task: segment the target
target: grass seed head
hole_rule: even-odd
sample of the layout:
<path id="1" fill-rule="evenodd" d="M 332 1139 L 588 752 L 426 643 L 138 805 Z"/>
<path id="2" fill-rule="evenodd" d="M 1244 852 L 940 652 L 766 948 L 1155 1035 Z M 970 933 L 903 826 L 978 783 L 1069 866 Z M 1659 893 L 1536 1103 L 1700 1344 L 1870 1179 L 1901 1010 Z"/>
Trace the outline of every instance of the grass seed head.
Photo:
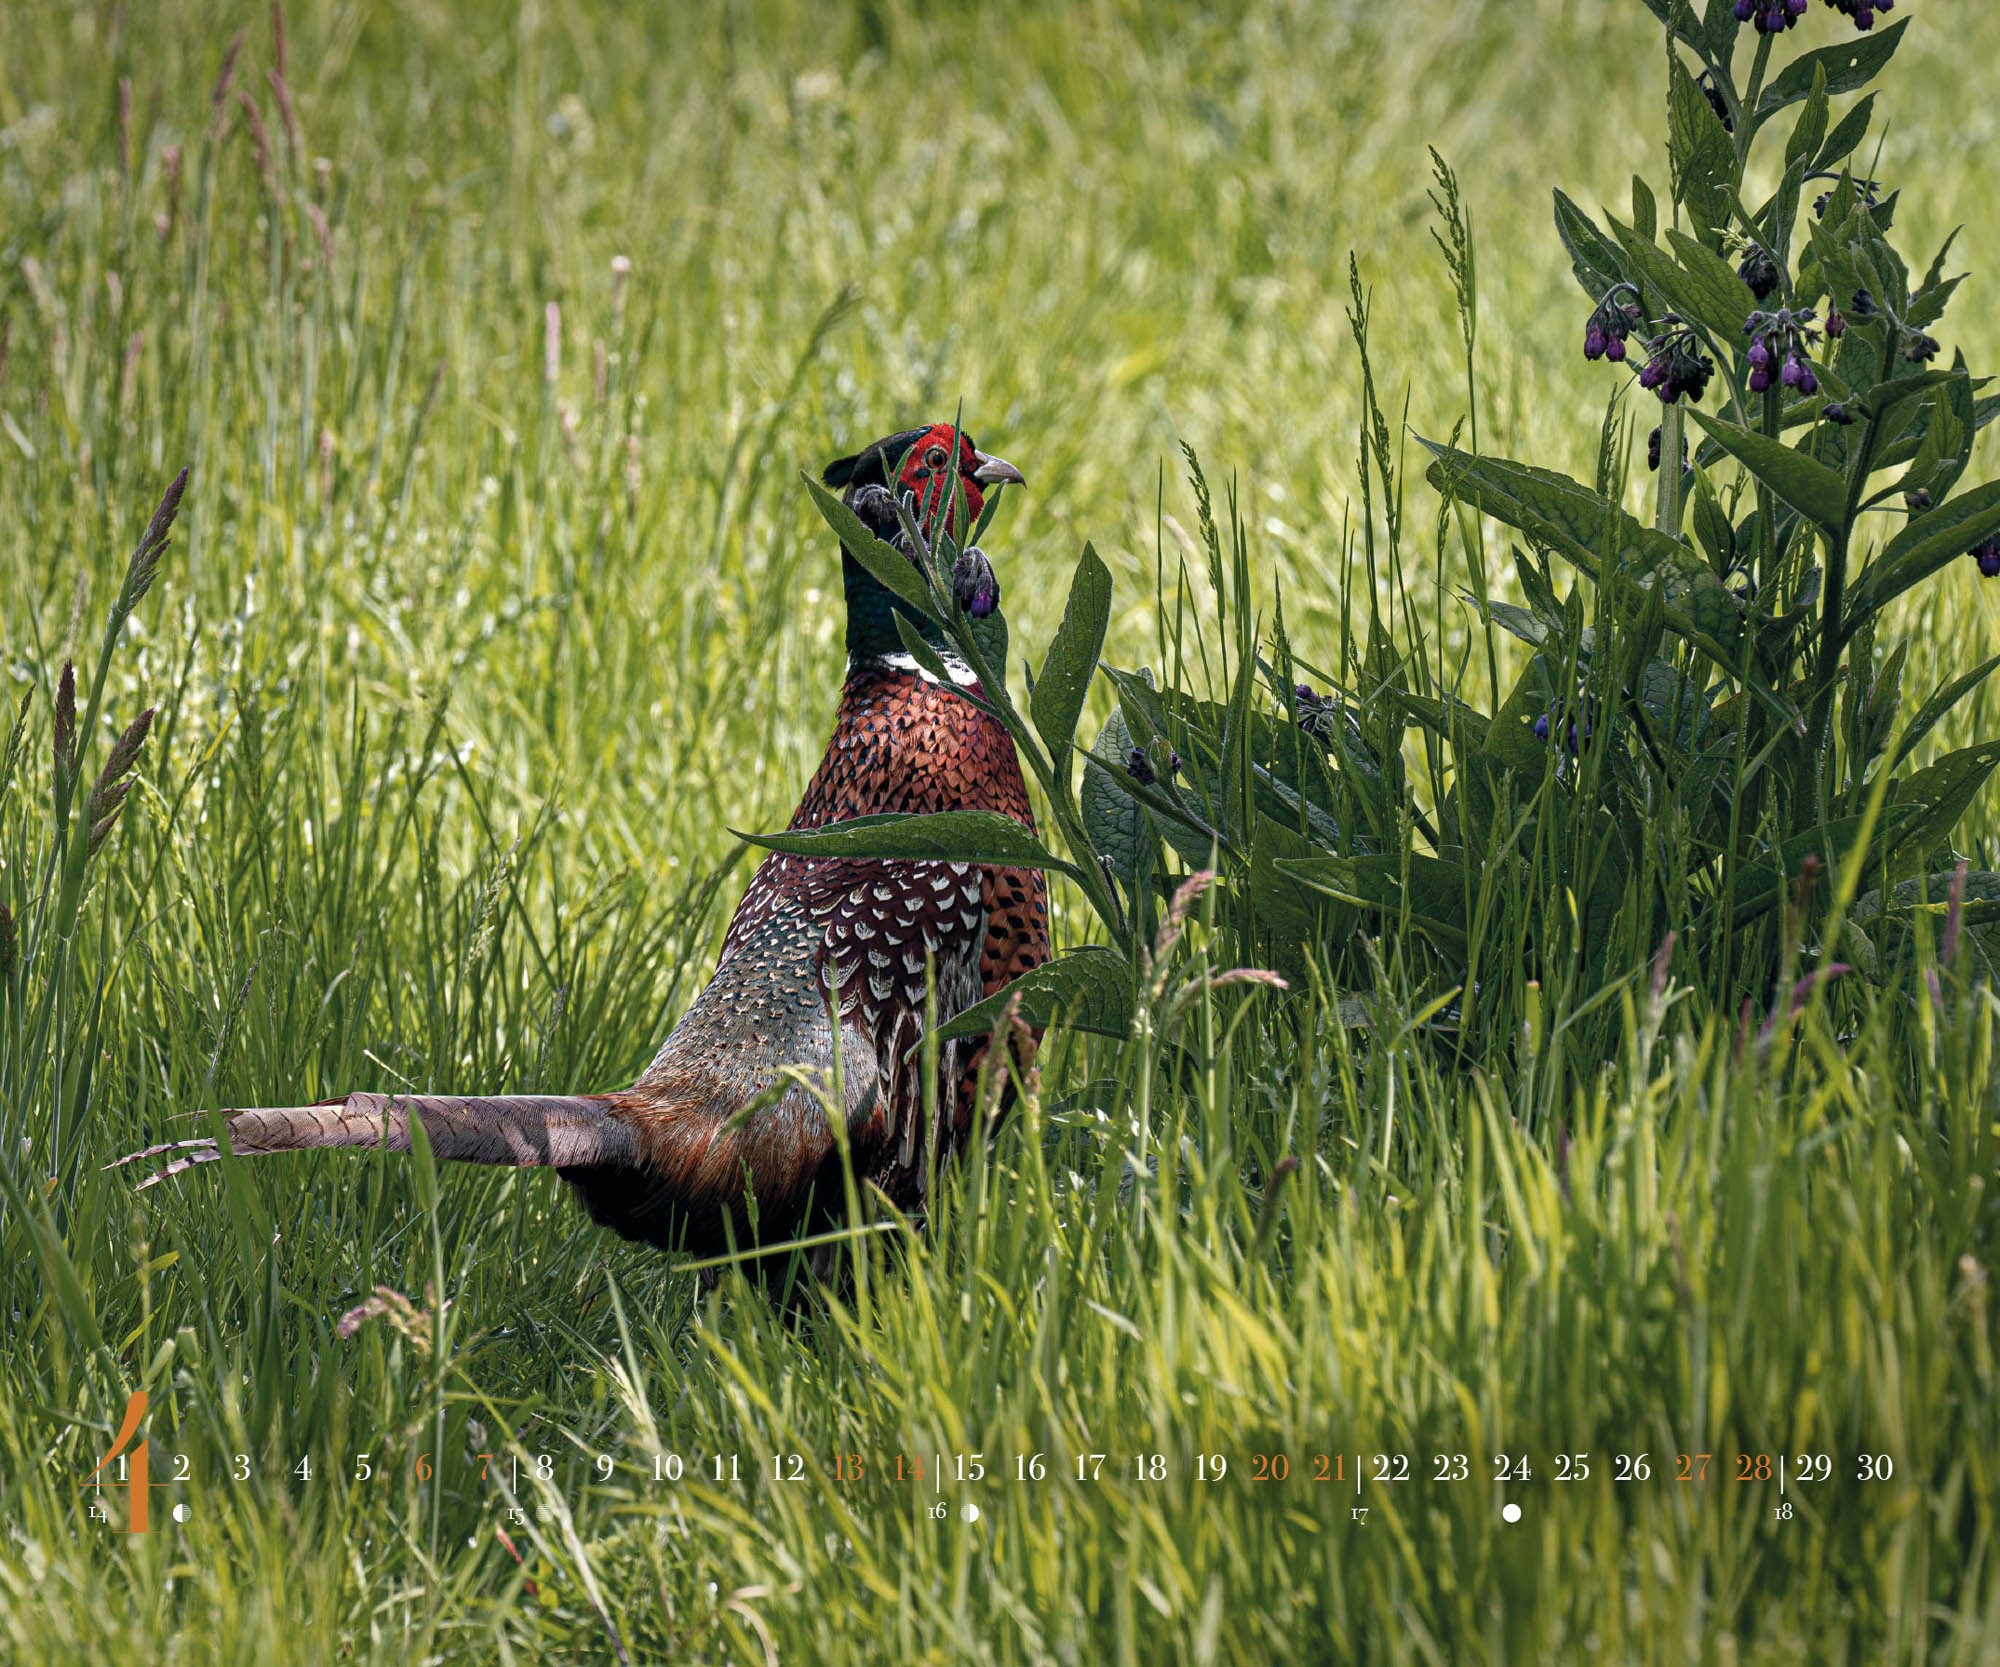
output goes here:
<path id="1" fill-rule="evenodd" d="M 74 664 L 66 660 L 59 679 L 55 703 L 53 751 L 55 775 L 59 788 L 74 768 L 75 756 L 76 704 Z"/>

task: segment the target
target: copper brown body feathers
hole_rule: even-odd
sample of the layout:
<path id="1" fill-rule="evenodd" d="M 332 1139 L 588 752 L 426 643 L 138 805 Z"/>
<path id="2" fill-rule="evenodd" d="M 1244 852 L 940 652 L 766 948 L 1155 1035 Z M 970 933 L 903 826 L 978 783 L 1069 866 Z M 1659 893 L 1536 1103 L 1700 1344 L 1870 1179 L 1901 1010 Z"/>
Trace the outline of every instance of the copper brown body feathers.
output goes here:
<path id="1" fill-rule="evenodd" d="M 639 1163 L 569 1172 L 593 1218 L 629 1236 L 708 1249 L 751 1228 L 740 1204 L 746 1189 L 756 1199 L 758 1237 L 783 1236 L 842 1206 L 837 1150 L 819 1096 L 802 1087 L 782 1088 L 785 1064 L 827 1073 L 833 1064 L 831 1016 L 838 991 L 842 1092 L 853 1171 L 903 1209 L 922 1209 L 931 1161 L 948 1156 L 969 1125 L 971 1048 L 950 1042 L 939 1051 L 940 1081 L 928 1091 L 920 1076 L 927 993 L 939 1024 L 1047 957 L 1046 890 L 1040 873 L 960 864 L 775 856 L 765 859 L 736 910 L 715 975 L 627 1097 L 625 1116 L 639 1141 Z M 863 815 L 977 807 L 1034 824 L 1011 741 L 997 724 L 953 692 L 913 672 L 863 663 L 848 677 L 832 742 L 790 825 L 804 830 Z M 760 1098 L 775 1100 L 729 1127 L 715 1109 L 747 1106 Z"/>

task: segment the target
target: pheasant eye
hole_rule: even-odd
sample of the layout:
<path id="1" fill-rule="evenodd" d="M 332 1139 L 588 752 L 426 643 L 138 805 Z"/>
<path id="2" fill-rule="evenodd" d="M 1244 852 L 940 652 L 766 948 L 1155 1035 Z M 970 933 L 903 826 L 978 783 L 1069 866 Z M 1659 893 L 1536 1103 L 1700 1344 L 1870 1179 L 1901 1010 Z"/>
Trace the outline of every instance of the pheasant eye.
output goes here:
<path id="1" fill-rule="evenodd" d="M 934 445 L 927 450 L 924 456 L 925 465 L 929 468 L 936 469 L 941 468 L 946 460 L 946 453 L 942 447 Z"/>

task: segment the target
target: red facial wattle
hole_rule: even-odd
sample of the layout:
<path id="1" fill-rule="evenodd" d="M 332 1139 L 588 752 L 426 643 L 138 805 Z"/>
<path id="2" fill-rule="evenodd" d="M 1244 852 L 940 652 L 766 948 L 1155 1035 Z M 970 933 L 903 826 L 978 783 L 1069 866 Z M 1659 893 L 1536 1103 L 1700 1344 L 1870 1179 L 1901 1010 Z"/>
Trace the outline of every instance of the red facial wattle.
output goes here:
<path id="1" fill-rule="evenodd" d="M 997 482 L 1021 483 L 1021 473 L 1003 460 L 979 452 L 970 440 L 947 425 L 937 425 L 926 431 L 906 452 L 897 479 L 898 486 L 915 497 L 919 521 L 928 536 L 938 533 L 946 505 L 952 506 L 953 516 L 949 531 L 954 540 L 962 542 L 971 526 L 976 525 L 984 506 L 984 487 Z"/>

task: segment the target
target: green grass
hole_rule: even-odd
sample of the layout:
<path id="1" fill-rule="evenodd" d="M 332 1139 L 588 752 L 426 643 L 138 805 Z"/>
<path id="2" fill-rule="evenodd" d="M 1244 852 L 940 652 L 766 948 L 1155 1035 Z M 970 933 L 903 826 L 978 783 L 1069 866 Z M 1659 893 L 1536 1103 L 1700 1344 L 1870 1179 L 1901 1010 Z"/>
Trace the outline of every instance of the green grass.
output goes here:
<path id="1" fill-rule="evenodd" d="M 103 1164 L 215 1105 L 292 1102 L 355 1087 L 594 1089 L 631 1080 L 706 971 L 744 868 L 729 830 L 780 826 L 823 747 L 840 666 L 834 553 L 793 472 L 911 420 L 952 415 L 1029 474 L 989 537 L 1018 649 L 1047 642 L 1076 549 L 1091 538 L 1118 579 L 1109 658 L 1156 664 L 1154 561 L 1186 548 L 1178 441 L 1236 479 L 1260 586 L 1308 657 L 1339 633 L 1361 387 L 1345 312 L 1348 250 L 1375 291 L 1372 353 L 1387 405 L 1420 433 L 1446 434 L 1467 403 L 1451 290 L 1429 234 L 1430 143 L 1458 166 L 1479 239 L 1481 444 L 1589 476 L 1608 380 L 1578 357 L 1585 311 L 1549 225 L 1548 185 L 1617 205 L 1651 154 L 1661 58 L 1636 4 L 1533 3 L 815 9 L 776 1 L 648 20 L 646 7 L 297 4 L 286 13 L 297 153 L 267 78 L 275 47 L 262 9 L 13 7 L 0 75 L 0 664 L 30 709 L 21 763 L 0 791 L 0 898 L 32 935 L 50 839 L 50 703 L 66 654 L 86 682 L 137 531 L 176 469 L 193 467 L 176 543 L 113 654 L 82 777 L 141 706 L 160 707 L 126 814 L 95 863 L 56 977 L 0 1004 L 0 1657 L 30 1661 L 574 1658 L 738 1660 L 1990 1661 L 1997 1656 L 1994 1001 L 1946 973 L 1942 1008 L 1854 996 L 1760 1046 L 1636 980 L 1608 991 L 1624 1040 L 1600 1071 L 1564 1059 L 1568 1007 L 1519 1014 L 1533 1047 L 1476 1071 L 1453 1059 L 1392 967 L 1366 1028 L 1320 988 L 1279 1001 L 1198 991 L 1227 934 L 1193 928 L 1132 1042 L 1067 1036 L 992 1149 L 973 1153 L 926 1234 L 866 1243 L 850 1289 L 793 1319 L 590 1229 L 550 1176 L 458 1172 L 350 1153 L 211 1170 L 141 1194 Z M 1913 35 L 1884 92 L 1883 176 L 1912 181 L 1899 228 L 1926 254 L 1957 221 L 1969 283 L 1945 343 L 1993 365 L 2000 192 L 1983 167 L 2000 15 L 1912 0 Z M 87 1523 L 79 1488 L 136 1387 L 151 1394 L 155 1476 L 191 1466 L 142 1539 Z M 1906 608 L 1929 683 L 1990 651 L 1995 599 L 1956 562 Z M 1736 1455 L 1823 1453 L 1835 1471 L 1781 1522 Z M 984 1455 L 977 1524 L 931 1519 L 936 1455 Z M 450 1303 L 424 1324 L 334 1325 L 378 1286 Z M 212 129 L 209 92 L 235 29 L 268 157 L 232 94 Z M 2000 868 L 2000 821 L 1988 794 L 1958 844 Z M 1353 1517 L 1355 1454 L 1408 1454 L 1408 1482 L 1365 1482 Z M 1990 684 L 1932 744 L 1995 732 Z M 1526 1454 L 1530 1481 L 1494 1483 L 1493 1456 Z M 1707 1452 L 1708 1483 L 1673 1481 L 1678 1454 Z M 1615 1483 L 1616 1455 L 1648 1455 L 1650 1482 Z M 1856 1482 L 1860 1453 L 1892 1455 L 1892 1480 Z M 1058 937 L 1084 936 L 1088 912 L 1059 897 Z"/>

